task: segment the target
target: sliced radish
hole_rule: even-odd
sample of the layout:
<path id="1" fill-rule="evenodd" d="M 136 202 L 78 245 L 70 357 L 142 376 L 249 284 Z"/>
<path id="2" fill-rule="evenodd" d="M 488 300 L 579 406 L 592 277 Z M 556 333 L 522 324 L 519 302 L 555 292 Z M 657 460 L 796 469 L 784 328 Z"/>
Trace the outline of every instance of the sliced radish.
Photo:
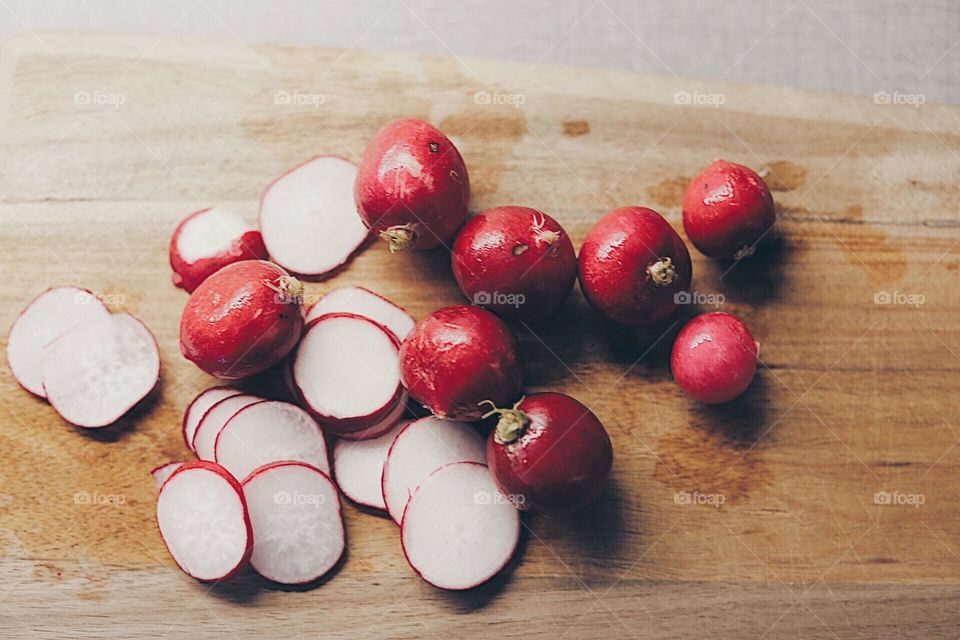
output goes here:
<path id="1" fill-rule="evenodd" d="M 376 438 L 391 430 L 406 414 L 408 397 L 405 390 L 394 408 L 389 414 L 374 425 L 356 432 L 344 433 L 338 435 L 338 439 L 353 441 L 361 441 Z"/>
<path id="2" fill-rule="evenodd" d="M 264 399 L 247 393 L 224 398 L 212 406 L 203 416 L 194 434 L 192 442 L 194 451 L 201 460 L 213 461 L 215 457 L 215 447 L 217 435 L 230 418 L 240 410 L 256 402 L 260 402 Z"/>
<path id="3" fill-rule="evenodd" d="M 326 473 L 330 471 L 326 445 L 323 433 L 317 423 L 307 412 L 293 404 L 277 401 L 263 401 L 246 406 L 235 413 L 227 422 L 216 437 L 215 446 L 215 460 L 238 478 L 244 478 L 257 468 L 272 463 L 286 460 L 303 462 L 319 468 Z"/>
<path id="4" fill-rule="evenodd" d="M 354 164 L 342 158 L 333 156 L 320 156 L 312 159 L 288 172 L 268 186 L 262 197 L 260 207 L 260 226 L 265 244 L 274 261 L 288 270 L 302 276 L 319 278 L 344 265 L 369 237 L 369 233 L 360 218 L 356 208 L 353 190 L 357 169 Z"/>
<path id="5" fill-rule="evenodd" d="M 476 430 L 468 424 L 429 416 L 415 421 L 406 426 L 393 442 L 383 468 L 381 489 L 385 504 L 390 515 L 397 523 L 401 522 L 404 510 L 410 497 L 420 484 L 437 468 L 453 462 L 485 462 L 485 442 Z"/>
<path id="6" fill-rule="evenodd" d="M 333 447 L 333 466 L 335 479 L 342 492 L 353 502 L 375 509 L 386 510 L 381 485 L 382 472 L 389 450 L 396 437 L 410 421 L 400 420 L 388 432 L 375 438 L 361 441 L 337 440 Z"/>
<path id="7" fill-rule="evenodd" d="M 281 462 L 255 470 L 243 483 L 255 540 L 251 566 L 265 578 L 284 584 L 302 584 L 314 581 L 328 572 L 337 564 L 345 548 L 345 533 L 339 498 L 335 485 L 325 473 L 315 467 L 297 462 Z"/>
<path id="8" fill-rule="evenodd" d="M 161 488 L 165 481 L 178 469 L 185 463 L 181 461 L 175 461 L 166 463 L 151 470 L 151 474 L 154 480 L 157 489 Z"/>
<path id="9" fill-rule="evenodd" d="M 252 528 L 242 487 L 225 469 L 210 461 L 194 461 L 185 464 L 175 471 L 162 486 L 157 499 L 156 514 L 161 535 L 173 559 L 185 573 L 201 581 L 224 580 L 234 576 L 249 560 L 253 542 Z"/>
<path id="10" fill-rule="evenodd" d="M 234 214 L 222 208 L 214 207 L 195 212 L 186 218 L 179 224 L 172 237 L 169 253 L 170 264 L 173 271 L 173 284 L 191 292 L 209 276 L 223 267 L 241 260 L 266 259 L 268 254 L 260 232 Z"/>
<path id="11" fill-rule="evenodd" d="M 499 493 L 485 465 L 471 462 L 447 464 L 438 469 L 420 486 L 407 505 L 401 529 L 401 540 L 407 560 L 420 577 L 437 588 L 460 590 L 476 587 L 496 575 L 511 559 L 519 542 L 520 524 L 519 512 Z"/>
<path id="12" fill-rule="evenodd" d="M 207 389 L 195 397 L 187 407 L 184 413 L 182 431 L 185 444 L 192 452 L 193 448 L 193 438 L 197 428 L 204 414 L 215 404 L 221 400 L 232 396 L 239 395 L 243 392 L 235 387 L 221 386 Z"/>
<path id="13" fill-rule="evenodd" d="M 43 383 L 49 402 L 63 418 L 75 425 L 90 428 L 104 427 L 115 422 L 147 395 L 155 386 L 159 378 L 160 366 L 159 352 L 154 337 L 141 321 L 128 314 L 114 314 L 75 327 L 51 344 L 43 368 Z"/>
<path id="14" fill-rule="evenodd" d="M 7 347 L 7 360 L 13 376 L 21 386 L 29 392 L 40 397 L 47 397 L 43 387 L 43 365 L 52 342 L 78 325 L 110 316 L 109 310 L 96 296 L 89 291 L 75 287 L 59 287 L 46 290 L 31 302 L 23 311 L 10 329 Z"/>
<path id="15" fill-rule="evenodd" d="M 351 286 L 333 290 L 325 294 L 309 311 L 306 318 L 307 322 L 331 313 L 351 313 L 369 318 L 389 329 L 402 341 L 413 328 L 416 322 L 410 314 L 384 297 L 363 287 Z"/>

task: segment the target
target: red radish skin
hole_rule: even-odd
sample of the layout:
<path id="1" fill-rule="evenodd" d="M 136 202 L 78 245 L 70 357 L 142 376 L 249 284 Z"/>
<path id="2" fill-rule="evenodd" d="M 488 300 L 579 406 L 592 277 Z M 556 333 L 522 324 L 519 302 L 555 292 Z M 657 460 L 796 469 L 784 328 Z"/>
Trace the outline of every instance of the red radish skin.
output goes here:
<path id="1" fill-rule="evenodd" d="M 355 441 L 360 441 L 378 438 L 388 431 L 392 430 L 396 423 L 402 419 L 407 412 L 408 395 L 404 391 L 396 406 L 388 415 L 372 426 L 360 431 L 342 433 L 337 436 L 338 440 Z"/>
<path id="2" fill-rule="evenodd" d="M 487 442 L 487 462 L 498 488 L 520 510 L 562 513 L 578 510 L 595 500 L 602 490 L 609 476 L 613 460 L 613 450 L 609 436 L 598 418 L 584 404 L 562 393 L 547 392 L 529 395 L 511 409 L 492 411 L 500 416 L 497 426 L 489 435 Z"/>
<path id="3" fill-rule="evenodd" d="M 260 232 L 245 223 L 235 215 L 220 208 L 207 208 L 189 215 L 178 225 L 171 239 L 169 254 L 170 265 L 173 271 L 172 281 L 174 285 L 191 292 L 209 276 L 229 264 L 245 260 L 265 260 L 269 257 Z"/>
<path id="4" fill-rule="evenodd" d="M 191 294 L 181 317 L 180 334 L 180 352 L 206 373 L 224 379 L 241 379 L 262 371 L 280 362 L 296 345 L 303 331 L 304 316 L 301 304 L 302 284 L 278 266 L 269 262 L 252 260 L 231 264 L 209 277 Z"/>
<path id="5" fill-rule="evenodd" d="M 757 246 L 777 221 L 773 199 L 767 186 L 757 173 L 745 166 L 720 160 L 716 160 L 692 180 L 683 200 L 683 225 L 688 238 L 701 253 L 713 258 L 738 260 L 753 254 Z"/>
<path id="6" fill-rule="evenodd" d="M 572 243 L 564 229 L 551 217 L 534 209 L 517 206 L 504 206 L 487 210 L 470 219 L 457 236 L 452 253 L 452 270 L 461 290 L 470 301 L 493 311 L 503 318 L 526 321 L 539 321 L 554 313 L 567 298 L 577 276 L 577 262 Z"/>
<path id="7" fill-rule="evenodd" d="M 602 315 L 615 322 L 632 325 L 651 325 L 666 319 L 675 312 L 677 305 L 677 294 L 688 290 L 693 272 L 689 253 L 682 239 L 663 217 L 651 209 L 640 207 L 625 207 L 613 211 L 600 219 L 589 233 L 581 248 L 579 259 L 579 272 L 581 289 L 589 303 Z"/>
<path id="8" fill-rule="evenodd" d="M 311 307 L 305 319 L 308 323 L 320 317 L 334 313 L 349 313 L 366 317 L 380 324 L 393 332 L 400 342 L 408 335 L 415 325 L 415 320 L 405 310 L 381 295 L 360 286 L 337 288 L 327 293 L 315 304 Z"/>
<path id="9" fill-rule="evenodd" d="M 344 495 L 357 504 L 382 511 L 386 510 L 381 484 L 383 468 L 389 451 L 398 434 L 411 422 L 402 420 L 393 425 L 387 432 L 375 438 L 358 441 L 353 441 L 338 439 L 333 446 L 333 468 L 336 481 Z"/>
<path id="10" fill-rule="evenodd" d="M 218 435 L 227 422 L 240 410 L 250 405 L 265 400 L 260 397 L 248 394 L 240 394 L 225 398 L 212 406 L 203 416 L 195 431 L 192 442 L 192 449 L 201 460 L 214 461 L 216 441 Z"/>
<path id="11" fill-rule="evenodd" d="M 738 397 L 749 387 L 756 373 L 759 350 L 759 346 L 745 324 L 733 315 L 722 312 L 714 312 L 698 316 L 689 322 L 679 333 L 674 343 L 671 358 L 671 369 L 677 384 L 691 397 L 705 404 L 719 404 L 728 402 Z"/>
<path id="12" fill-rule="evenodd" d="M 220 386 L 206 389 L 196 396 L 187 407 L 184 413 L 182 424 L 182 432 L 184 443 L 193 452 L 193 438 L 202 418 L 211 407 L 218 402 L 228 397 L 242 394 L 241 390 L 235 387 L 227 386 Z"/>
<path id="13" fill-rule="evenodd" d="M 466 219 L 469 200 L 469 178 L 463 159 L 453 143 L 442 133 L 425 121 L 413 118 L 402 118 L 386 124 L 368 144 L 360 164 L 355 185 L 355 195 L 361 218 L 368 228 L 388 243 L 391 251 L 410 249 L 429 249 L 448 244 Z"/>
<path id="14" fill-rule="evenodd" d="M 154 480 L 155 486 L 159 490 L 169 477 L 185 463 L 181 461 L 175 461 L 163 464 L 151 470 L 151 474 Z"/>
<path id="15" fill-rule="evenodd" d="M 514 402 L 520 395 L 522 380 L 522 368 L 519 358 L 517 340 L 507 325 L 491 312 L 475 306 L 455 305 L 437 310 L 419 322 L 413 331 L 403 342 L 400 353 L 402 381 L 410 396 L 437 416 L 454 420 L 473 421 L 480 420 L 484 412 L 478 403 L 488 400 L 500 406 Z"/>

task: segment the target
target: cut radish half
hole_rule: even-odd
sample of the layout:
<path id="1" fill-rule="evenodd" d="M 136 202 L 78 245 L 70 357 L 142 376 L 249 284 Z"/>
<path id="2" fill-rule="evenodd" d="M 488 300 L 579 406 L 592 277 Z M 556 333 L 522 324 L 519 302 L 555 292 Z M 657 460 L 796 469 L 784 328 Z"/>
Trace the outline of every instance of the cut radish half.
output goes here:
<path id="1" fill-rule="evenodd" d="M 324 436 L 318 424 L 307 412 L 293 404 L 277 401 L 263 401 L 246 406 L 235 413 L 227 422 L 216 437 L 215 448 L 215 460 L 238 478 L 245 478 L 256 468 L 279 461 L 295 461 L 307 463 L 329 473 L 329 464 Z"/>
<path id="2" fill-rule="evenodd" d="M 281 462 L 255 470 L 243 483 L 255 540 L 251 566 L 265 578 L 284 584 L 304 584 L 320 578 L 334 567 L 341 557 L 345 548 L 345 532 L 339 499 L 335 485 L 325 473 L 315 467 L 297 462 Z"/>
<path id="3" fill-rule="evenodd" d="M 355 432 L 345 433 L 338 435 L 338 439 L 353 441 L 361 441 L 376 438 L 391 430 L 406 414 L 408 397 L 405 390 L 393 410 L 385 417 L 372 426 Z"/>
<path id="4" fill-rule="evenodd" d="M 266 260 L 268 255 L 260 232 L 234 214 L 221 208 L 215 207 L 195 212 L 186 218 L 179 224 L 172 237 L 169 253 L 170 264 L 173 271 L 173 284 L 191 292 L 209 276 L 225 266 L 241 260 Z"/>
<path id="5" fill-rule="evenodd" d="M 476 587 L 496 575 L 511 559 L 519 542 L 520 524 L 519 512 L 500 494 L 485 465 L 471 462 L 451 463 L 438 469 L 420 486 L 407 505 L 401 529 L 401 540 L 407 560 L 420 577 L 437 588 L 460 590 Z"/>
<path id="6" fill-rule="evenodd" d="M 391 330 L 401 342 L 413 328 L 416 321 L 407 312 L 384 297 L 363 287 L 351 286 L 333 290 L 325 294 L 309 311 L 306 317 L 307 322 L 331 313 L 351 313 L 369 318 Z"/>
<path id="7" fill-rule="evenodd" d="M 222 386 L 207 389 L 195 397 L 187 407 L 184 413 L 182 431 L 185 444 L 192 452 L 193 448 L 193 438 L 197 428 L 204 414 L 215 404 L 225 398 L 242 394 L 241 390 L 234 387 Z"/>
<path id="8" fill-rule="evenodd" d="M 476 430 L 468 424 L 429 416 L 415 421 L 406 426 L 393 442 L 383 468 L 381 489 L 387 510 L 396 522 L 400 523 L 409 498 L 421 483 L 437 468 L 453 462 L 485 462 L 485 442 Z"/>
<path id="9" fill-rule="evenodd" d="M 206 461 L 194 461 L 185 464 L 175 471 L 162 486 L 157 499 L 156 514 L 161 535 L 173 559 L 185 573 L 201 581 L 217 581 L 231 578 L 248 562 L 253 544 L 253 534 L 242 487 L 226 470 L 214 463 Z"/>
<path id="10" fill-rule="evenodd" d="M 147 395 L 155 386 L 159 378 L 160 366 L 159 352 L 154 337 L 141 321 L 128 314 L 114 314 L 75 327 L 51 344 L 43 368 L 43 385 L 50 403 L 63 418 L 74 425 L 90 428 L 104 427 L 115 422 Z"/>
<path id="11" fill-rule="evenodd" d="M 151 470 L 151 474 L 157 488 L 158 490 L 170 476 L 185 463 L 181 461 L 175 461 L 166 463 Z"/>
<path id="12" fill-rule="evenodd" d="M 215 457 L 215 447 L 217 435 L 230 418 L 243 408 L 264 399 L 257 396 L 246 394 L 241 394 L 224 398 L 212 406 L 203 416 L 194 434 L 192 442 L 194 451 L 201 460 L 213 461 Z"/>
<path id="13" fill-rule="evenodd" d="M 353 190 L 357 169 L 353 163 L 337 156 L 320 156 L 312 159 L 288 172 L 268 186 L 262 197 L 260 207 L 260 227 L 266 247 L 275 262 L 291 272 L 302 276 L 319 278 L 344 265 L 369 237 L 369 233 L 360 218 L 356 208 Z"/>
<path id="14" fill-rule="evenodd" d="M 58 287 L 49 289 L 41 294 L 24 309 L 11 328 L 8 336 L 7 353 L 8 364 L 15 379 L 27 391 L 40 397 L 47 397 L 43 387 L 43 366 L 51 343 L 62 335 L 77 326 L 90 321 L 102 319 L 110 315 L 109 309 L 90 291 L 74 287 Z"/>
<path id="15" fill-rule="evenodd" d="M 386 510 L 381 487 L 381 481 L 384 464 L 391 446 L 397 436 L 409 422 L 400 420 L 388 432 L 375 438 L 361 441 L 337 440 L 333 448 L 333 464 L 335 480 L 343 493 L 354 502 L 375 509 Z"/>

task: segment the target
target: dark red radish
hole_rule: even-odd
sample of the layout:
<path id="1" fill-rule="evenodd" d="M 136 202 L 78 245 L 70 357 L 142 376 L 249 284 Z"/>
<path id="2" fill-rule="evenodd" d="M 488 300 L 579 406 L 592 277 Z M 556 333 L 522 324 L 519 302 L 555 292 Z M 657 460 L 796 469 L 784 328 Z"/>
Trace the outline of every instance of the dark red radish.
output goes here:
<path id="1" fill-rule="evenodd" d="M 311 279 L 320 279 L 330 275 L 345 265 L 358 250 L 362 248 L 369 237 L 369 232 L 359 217 L 352 189 L 357 172 L 356 166 L 348 160 L 334 156 L 320 156 L 305 162 L 274 181 L 263 194 L 260 206 L 260 226 L 265 244 L 273 260 L 292 273 Z"/>
<path id="2" fill-rule="evenodd" d="M 472 462 L 458 462 L 440 467 L 417 489 L 406 508 L 401 529 L 401 541 L 406 558 L 413 569 L 423 580 L 436 587 L 449 590 L 464 590 L 479 586 L 500 572 L 512 558 L 519 542 L 520 526 L 519 512 L 499 493 L 485 465 Z"/>
<path id="3" fill-rule="evenodd" d="M 203 416 L 213 405 L 225 398 L 242 394 L 241 390 L 235 387 L 227 386 L 219 386 L 206 389 L 196 396 L 187 407 L 184 413 L 182 424 L 183 441 L 189 450 L 193 451 L 193 438 Z"/>
<path id="4" fill-rule="evenodd" d="M 214 450 L 216 462 L 228 470 L 237 478 L 244 478 L 258 467 L 285 460 L 304 462 L 329 473 L 330 469 L 325 439 L 319 425 L 306 411 L 290 403 L 267 400 L 247 405 L 235 413 L 226 423 L 216 437 Z"/>
<path id="5" fill-rule="evenodd" d="M 381 484 L 383 469 L 388 453 L 396 437 L 411 421 L 401 420 L 393 425 L 389 431 L 375 438 L 358 441 L 337 439 L 333 447 L 333 467 L 335 480 L 340 489 L 349 499 L 358 504 L 380 510 L 386 510 Z"/>
<path id="6" fill-rule="evenodd" d="M 361 160 L 355 182 L 355 196 L 361 218 L 368 228 L 389 244 L 391 252 L 407 249 L 429 249 L 449 243 L 466 219 L 469 200 L 469 178 L 463 159 L 454 144 L 442 133 L 427 122 L 414 118 L 402 118 L 387 123 L 370 141 Z"/>
<path id="7" fill-rule="evenodd" d="M 284 461 L 258 468 L 243 481 L 243 489 L 249 510 L 255 542 L 250 562 L 255 571 L 267 579 L 284 584 L 306 584 L 321 578 L 337 565 L 345 549 L 345 531 L 337 488 L 327 474 L 313 466 L 300 462 Z"/>
<path id="8" fill-rule="evenodd" d="M 202 417 L 194 433 L 191 447 L 198 457 L 202 460 L 214 461 L 216 440 L 219 433 L 229 420 L 240 410 L 252 404 L 263 401 L 261 397 L 249 394 L 241 394 L 226 397 L 210 407 Z"/>
<path id="9" fill-rule="evenodd" d="M 691 181 L 683 201 L 683 225 L 689 239 L 699 251 L 712 258 L 740 260 L 753 254 L 756 248 L 776 222 L 776 216 L 773 199 L 767 185 L 757 173 L 745 166 L 717 159 Z"/>
<path id="10" fill-rule="evenodd" d="M 229 264 L 244 260 L 265 260 L 269 257 L 260 232 L 234 214 L 220 207 L 214 207 L 201 210 L 191 214 L 181 221 L 172 237 L 169 250 L 169 259 L 173 273 L 172 280 L 174 285 L 191 292 L 209 276 Z"/>
<path id="11" fill-rule="evenodd" d="M 733 315 L 722 312 L 714 312 L 697 316 L 682 329 L 674 342 L 671 358 L 671 369 L 677 383 L 683 391 L 693 398 L 705 404 L 718 404 L 728 402 L 738 397 L 749 387 L 756 373 L 759 350 L 759 345 L 745 324 Z"/>
<path id="12" fill-rule="evenodd" d="M 234 577 L 247 563 L 250 557 L 254 540 L 250 519 L 242 487 L 225 469 L 210 461 L 192 461 L 184 464 L 172 474 L 162 486 L 157 498 L 156 515 L 161 535 L 173 559 L 184 573 L 202 582 L 223 581 Z"/>
<path id="13" fill-rule="evenodd" d="M 528 395 L 512 408 L 492 411 L 488 415 L 499 414 L 499 422 L 487 439 L 487 461 L 493 478 L 502 493 L 519 509 L 531 511 L 570 512 L 586 506 L 600 494 L 610 474 L 613 458 L 611 441 L 601 422 L 585 405 L 565 394 L 546 392 Z"/>
<path id="14" fill-rule="evenodd" d="M 359 441 L 377 438 L 391 430 L 396 423 L 402 419 L 407 412 L 408 397 L 405 390 L 394 409 L 377 423 L 371 426 L 361 430 L 352 432 L 342 433 L 337 436 L 338 439 L 352 441 Z"/>
<path id="15" fill-rule="evenodd" d="M 50 346 L 58 338 L 77 326 L 93 320 L 100 320 L 109 316 L 109 309 L 89 290 L 67 286 L 47 289 L 31 302 L 21 313 L 9 331 L 7 346 L 7 362 L 16 381 L 27 391 L 42 398 L 47 397 L 43 388 L 43 366 Z"/>
<path id="16" fill-rule="evenodd" d="M 169 462 L 154 468 L 150 471 L 156 487 L 159 490 L 162 486 L 171 475 L 185 463 L 181 461 L 176 461 L 172 462 Z"/>
<path id="17" fill-rule="evenodd" d="M 437 418 L 430 416 L 411 422 L 398 434 L 389 451 L 382 471 L 381 488 L 385 506 L 392 517 L 399 525 L 409 497 L 416 489 L 435 469 L 452 462 L 485 462 L 485 449 L 484 440 L 470 424 Z"/>
<path id="18" fill-rule="evenodd" d="M 263 261 L 250 260 L 231 264 L 206 279 L 191 295 L 182 314 L 180 329 L 180 349 L 184 356 L 210 375 L 225 379 L 240 379 L 265 370 L 281 361 L 296 345 L 303 331 L 304 317 L 301 301 L 303 291 L 302 284 L 277 265 Z"/>
<path id="19" fill-rule="evenodd" d="M 114 314 L 76 326 L 58 338 L 51 344 L 44 361 L 43 374 L 43 385 L 48 401 L 65 420 L 79 427 L 96 428 L 112 425 L 152 391 L 159 379 L 160 369 L 160 356 L 154 336 L 141 321 L 128 314 Z"/>
<path id="20" fill-rule="evenodd" d="M 633 325 L 648 325 L 662 321 L 674 313 L 678 303 L 677 294 L 687 291 L 691 282 L 692 268 L 689 253 L 682 239 L 663 217 L 651 209 L 640 207 L 624 207 L 610 212 L 598 221 L 585 239 L 579 254 L 579 272 L 581 289 L 589 303 L 604 316 L 616 322 Z"/>
<path id="21" fill-rule="evenodd" d="M 517 206 L 504 206 L 487 210 L 470 219 L 457 236 L 453 247 L 451 267 L 461 290 L 470 301 L 493 311 L 504 318 L 526 321 L 539 321 L 554 313 L 567 298 L 577 276 L 577 261 L 571 240 L 561 226 L 551 217 L 534 209 Z"/>
<path id="22" fill-rule="evenodd" d="M 386 298 L 363 287 L 352 286 L 335 289 L 327 293 L 315 304 L 311 307 L 305 319 L 308 323 L 319 317 L 333 313 L 349 313 L 366 317 L 391 330 L 399 340 L 403 340 L 414 327 L 415 321 L 409 313 Z"/>

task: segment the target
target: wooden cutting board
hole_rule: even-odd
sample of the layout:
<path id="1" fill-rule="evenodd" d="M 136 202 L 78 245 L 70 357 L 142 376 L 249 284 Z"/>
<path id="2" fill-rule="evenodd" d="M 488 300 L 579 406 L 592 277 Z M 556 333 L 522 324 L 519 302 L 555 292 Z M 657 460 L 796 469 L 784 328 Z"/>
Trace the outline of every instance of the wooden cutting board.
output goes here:
<path id="1" fill-rule="evenodd" d="M 19 37 L 4 46 L 0 60 L 0 214 L 2 225 L 0 323 L 7 327 L 26 303 L 50 284 L 77 284 L 142 318 L 159 338 L 163 375 L 154 396 L 117 428 L 93 433 L 69 427 L 44 403 L 19 390 L 3 364 L 0 434 L 0 634 L 4 637 L 239 637 L 271 634 L 346 637 L 751 637 L 952 636 L 960 602 L 960 424 L 960 272 L 960 110 L 946 106 L 878 104 L 867 98 L 569 68 L 438 57 L 67 33 L 43 33 Z M 528 517 L 520 557 L 503 576 L 469 594 L 442 593 L 421 583 L 405 564 L 394 524 L 346 504 L 349 557 L 334 578 L 310 591 L 283 591 L 248 574 L 232 584 L 210 587 L 192 581 L 175 569 L 155 529 L 151 466 L 187 456 L 178 429 L 185 404 L 212 381 L 179 356 L 177 320 L 187 296 L 168 281 L 167 242 L 177 220 L 195 209 L 225 203 L 254 221 L 260 192 L 272 178 L 314 154 L 333 153 L 356 159 L 379 125 L 401 114 L 429 119 L 456 140 L 470 168 L 474 211 L 501 204 L 526 204 L 557 216 L 579 245 L 594 220 L 617 205 L 654 206 L 680 229 L 680 201 L 689 178 L 717 156 L 765 170 L 782 216 L 774 246 L 739 266 L 711 262 L 694 253 L 694 288 L 703 301 L 655 332 L 640 332 L 603 324 L 575 291 L 559 317 L 539 327 L 518 326 L 529 390 L 564 390 L 592 407 L 611 432 L 616 454 L 614 476 L 599 504 L 573 518 Z M 747 321 L 762 344 L 763 368 L 746 397 L 711 410 L 686 400 L 670 379 L 668 349 L 682 321 L 717 304 Z M 310 297 L 346 284 L 365 284 L 402 304 L 418 317 L 461 299 L 443 252 L 392 256 L 378 243 L 333 280 L 309 286 Z"/>

